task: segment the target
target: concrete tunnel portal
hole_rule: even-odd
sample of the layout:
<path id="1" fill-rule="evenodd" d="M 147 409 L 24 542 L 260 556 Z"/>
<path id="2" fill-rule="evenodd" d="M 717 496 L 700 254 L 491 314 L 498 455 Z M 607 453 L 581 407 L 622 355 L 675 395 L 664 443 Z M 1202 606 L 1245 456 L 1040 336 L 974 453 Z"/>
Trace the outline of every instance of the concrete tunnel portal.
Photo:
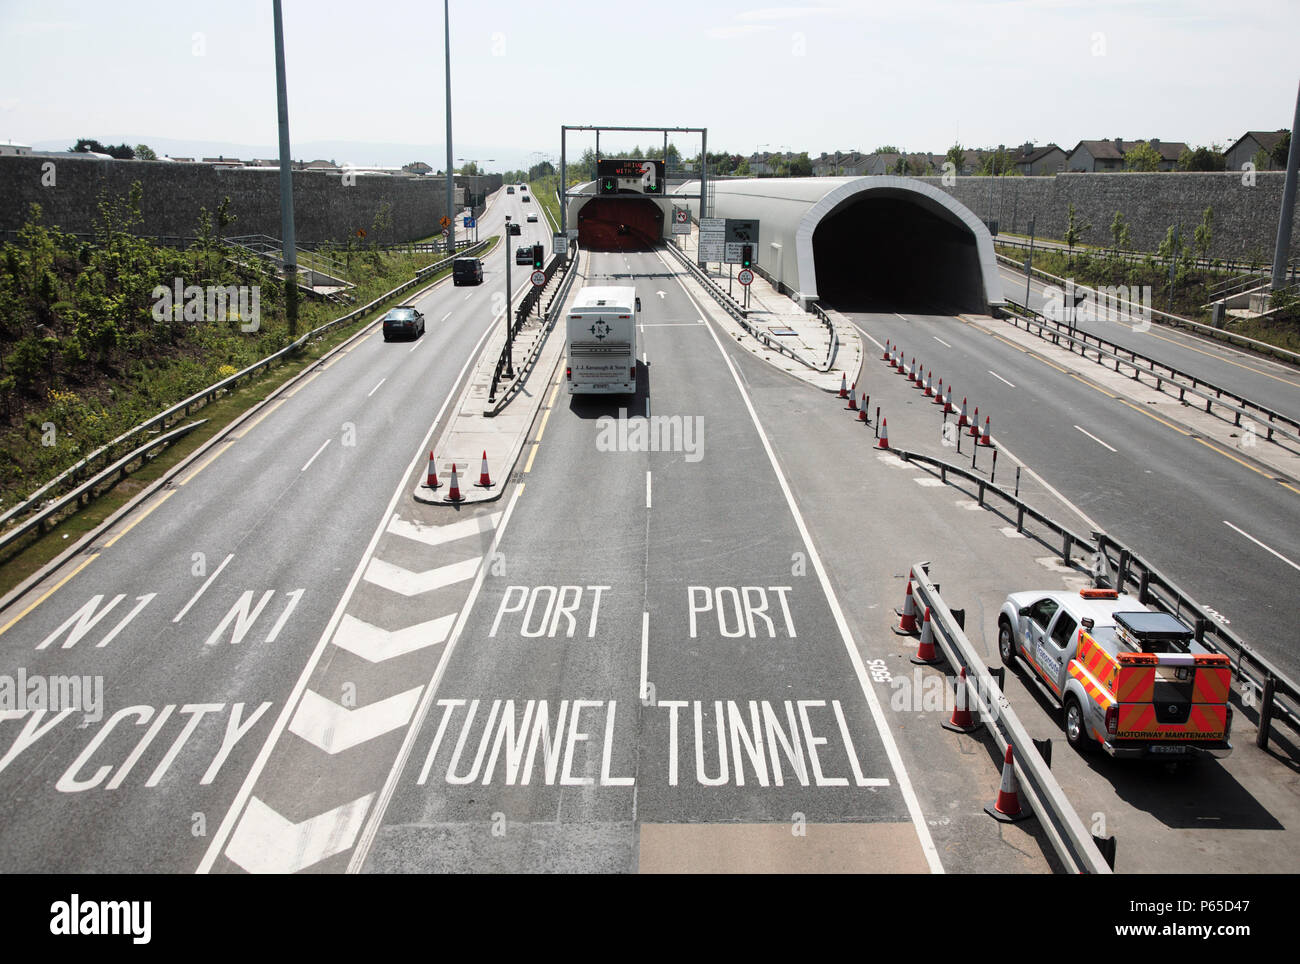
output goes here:
<path id="1" fill-rule="evenodd" d="M 812 246 L 818 296 L 824 305 L 846 311 L 875 311 L 935 314 L 982 313 L 988 310 L 976 239 L 967 226 L 937 213 L 915 198 L 875 190 L 847 200 L 821 219 L 813 231 Z"/>
<path id="2" fill-rule="evenodd" d="M 624 196 L 612 195 L 590 197 L 577 212 L 578 243 L 583 249 L 597 251 L 632 251 L 649 250 L 663 240 L 664 213 L 660 206 L 654 200 L 634 194 Z"/>

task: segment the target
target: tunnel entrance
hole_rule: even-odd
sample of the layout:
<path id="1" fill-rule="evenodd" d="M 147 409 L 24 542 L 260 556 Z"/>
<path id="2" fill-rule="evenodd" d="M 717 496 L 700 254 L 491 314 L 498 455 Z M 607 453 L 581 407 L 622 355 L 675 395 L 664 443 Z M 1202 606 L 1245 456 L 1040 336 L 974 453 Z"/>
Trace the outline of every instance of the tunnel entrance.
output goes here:
<path id="1" fill-rule="evenodd" d="M 812 234 L 818 296 L 826 304 L 845 311 L 891 311 L 934 314 L 983 313 L 989 310 L 975 237 L 968 228 L 924 196 L 880 189 L 852 197 L 823 217 Z"/>
<path id="2" fill-rule="evenodd" d="M 583 249 L 598 251 L 642 251 L 653 247 L 663 238 L 663 211 L 652 201 L 640 196 L 603 196 L 593 198 L 582 206 L 577 215 L 578 241 Z"/>

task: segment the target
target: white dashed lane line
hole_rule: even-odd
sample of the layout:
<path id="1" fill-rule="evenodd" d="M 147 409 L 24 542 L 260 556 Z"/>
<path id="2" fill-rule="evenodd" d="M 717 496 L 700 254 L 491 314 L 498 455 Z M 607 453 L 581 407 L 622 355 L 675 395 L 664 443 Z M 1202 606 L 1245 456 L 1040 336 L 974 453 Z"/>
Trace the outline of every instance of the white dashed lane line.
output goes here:
<path id="1" fill-rule="evenodd" d="M 989 374 L 1001 381 L 1013 389 L 1017 387 L 1006 379 L 989 369 Z"/>
<path id="2" fill-rule="evenodd" d="M 302 468 L 300 471 L 304 473 L 330 443 L 333 439 L 327 439 L 318 449 L 315 453 Z"/>
<path id="3" fill-rule="evenodd" d="M 1300 571 L 1300 565 L 1268 546 L 1262 542 L 1226 520 L 1224 520 L 1224 524 L 1298 571 Z"/>
<path id="4" fill-rule="evenodd" d="M 1113 453 L 1118 451 L 1114 447 L 1103 441 L 1077 424 L 1073 426 L 1083 434 L 1091 439 L 1095 442 Z"/>
<path id="5" fill-rule="evenodd" d="M 382 385 L 386 381 L 386 377 L 380 380 L 371 390 L 366 397 L 371 397 Z"/>

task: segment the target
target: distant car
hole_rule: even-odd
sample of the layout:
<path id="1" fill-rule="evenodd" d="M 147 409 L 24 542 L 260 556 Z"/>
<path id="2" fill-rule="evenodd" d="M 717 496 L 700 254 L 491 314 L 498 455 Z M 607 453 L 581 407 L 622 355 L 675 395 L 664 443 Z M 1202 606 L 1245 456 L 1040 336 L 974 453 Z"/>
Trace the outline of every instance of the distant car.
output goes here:
<path id="1" fill-rule="evenodd" d="M 405 335 L 415 339 L 425 333 L 425 323 L 423 314 L 417 309 L 411 306 L 400 306 L 389 311 L 384 317 L 382 323 L 383 339 L 388 342 L 394 335 Z"/>
<path id="2" fill-rule="evenodd" d="M 538 216 L 534 213 L 530 213 L 527 217 L 527 222 L 532 223 L 538 222 Z"/>
<path id="3" fill-rule="evenodd" d="M 522 245 L 517 248 L 516 255 L 516 264 L 523 264 L 531 266 L 533 262 L 533 245 Z"/>
<path id="4" fill-rule="evenodd" d="M 530 197 L 526 195 L 521 198 L 523 203 L 529 203 L 531 199 L 530 198 Z"/>
<path id="5" fill-rule="evenodd" d="M 482 261 L 477 258 L 464 257 L 456 259 L 453 263 L 453 286 L 482 284 L 484 278 Z"/>
<path id="6" fill-rule="evenodd" d="M 520 235 L 522 230 L 520 225 L 516 222 L 508 223 L 509 233 L 511 235 Z"/>
<path id="7" fill-rule="evenodd" d="M 507 186 L 507 194 L 513 194 L 515 193 L 515 189 L 513 186 L 509 186 L 508 188 Z"/>

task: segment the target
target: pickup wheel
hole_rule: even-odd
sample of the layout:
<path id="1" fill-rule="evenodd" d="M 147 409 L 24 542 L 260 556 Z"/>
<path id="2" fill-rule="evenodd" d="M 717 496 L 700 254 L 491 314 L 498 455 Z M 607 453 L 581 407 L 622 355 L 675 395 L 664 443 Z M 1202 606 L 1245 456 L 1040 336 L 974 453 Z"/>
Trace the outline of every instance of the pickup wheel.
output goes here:
<path id="1" fill-rule="evenodd" d="M 1077 698 L 1072 695 L 1066 697 L 1064 705 L 1064 726 L 1067 743 L 1081 754 L 1091 747 L 1086 730 L 1083 713 Z"/>
<path id="2" fill-rule="evenodd" d="M 1016 650 L 1012 628 L 1006 619 L 999 620 L 998 643 L 999 655 L 1004 665 L 1013 669 L 1016 665 Z"/>

